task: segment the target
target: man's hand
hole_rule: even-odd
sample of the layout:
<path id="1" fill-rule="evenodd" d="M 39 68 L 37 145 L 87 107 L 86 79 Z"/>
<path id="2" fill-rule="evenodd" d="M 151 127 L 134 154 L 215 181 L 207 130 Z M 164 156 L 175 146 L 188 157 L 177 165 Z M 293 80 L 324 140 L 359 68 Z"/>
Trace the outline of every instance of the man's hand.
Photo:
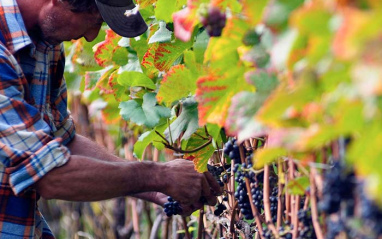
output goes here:
<path id="1" fill-rule="evenodd" d="M 208 172 L 202 173 L 198 173 L 194 168 L 193 162 L 181 159 L 178 159 L 164 163 L 160 173 L 162 175 L 162 179 L 163 188 L 161 192 L 174 198 L 175 200 L 180 202 L 184 206 L 188 205 L 200 208 L 204 204 L 200 201 L 203 196 L 207 204 L 212 206 L 216 204 L 217 200 L 216 196 L 222 194 L 221 189 L 215 178 Z"/>

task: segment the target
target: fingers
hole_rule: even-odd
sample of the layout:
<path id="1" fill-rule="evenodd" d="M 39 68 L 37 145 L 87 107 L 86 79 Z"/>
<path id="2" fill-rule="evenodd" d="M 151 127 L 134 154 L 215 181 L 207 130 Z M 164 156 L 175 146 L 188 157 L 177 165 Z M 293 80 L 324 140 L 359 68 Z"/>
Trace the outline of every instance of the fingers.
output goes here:
<path id="1" fill-rule="evenodd" d="M 204 177 L 202 179 L 202 195 L 206 200 L 208 205 L 213 206 L 217 203 L 217 199 L 215 195 L 215 191 L 211 190 L 211 184 L 209 184 L 207 179 L 208 178 Z M 204 175 L 206 175 L 205 173 Z"/>
<path id="2" fill-rule="evenodd" d="M 208 172 L 205 172 L 204 175 L 208 182 L 211 188 L 214 192 L 216 196 L 222 194 L 222 190 L 216 179 Z"/>

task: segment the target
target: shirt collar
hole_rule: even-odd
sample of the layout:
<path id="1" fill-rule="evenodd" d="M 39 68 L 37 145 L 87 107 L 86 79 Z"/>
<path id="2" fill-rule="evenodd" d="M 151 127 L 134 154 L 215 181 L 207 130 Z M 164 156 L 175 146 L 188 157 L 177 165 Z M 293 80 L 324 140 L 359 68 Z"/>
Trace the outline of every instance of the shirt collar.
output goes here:
<path id="1" fill-rule="evenodd" d="M 32 47 L 31 52 L 32 54 L 35 48 L 31 39 L 28 34 L 18 6 L 16 0 L 0 0 L 0 40 L 7 48 L 12 54 L 14 54 L 21 49 L 28 47 Z"/>

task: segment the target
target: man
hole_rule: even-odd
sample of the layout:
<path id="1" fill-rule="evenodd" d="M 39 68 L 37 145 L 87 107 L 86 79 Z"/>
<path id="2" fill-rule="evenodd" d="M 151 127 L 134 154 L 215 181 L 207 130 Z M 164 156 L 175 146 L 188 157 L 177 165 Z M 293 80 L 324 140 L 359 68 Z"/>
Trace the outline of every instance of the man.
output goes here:
<path id="1" fill-rule="evenodd" d="M 111 154 L 86 138 L 75 134 L 73 122 L 67 111 L 66 86 L 63 79 L 64 61 L 62 41 L 84 37 L 88 41 L 92 41 L 97 35 L 104 20 L 118 33 L 124 36 L 133 37 L 143 33 L 147 28 L 141 16 L 135 10 L 130 0 L 67 0 L 0 0 L 0 238 L 54 238 L 35 204 L 40 196 L 49 199 L 59 199 L 75 201 L 93 201 L 122 196 L 133 196 L 163 205 L 168 195 L 181 202 L 184 215 L 188 215 L 194 210 L 202 206 L 200 198 L 204 197 L 210 206 L 216 203 L 216 195 L 221 193 L 218 184 L 209 173 L 199 174 L 194 170 L 192 162 L 180 159 L 165 163 L 139 162 L 127 162 Z"/>

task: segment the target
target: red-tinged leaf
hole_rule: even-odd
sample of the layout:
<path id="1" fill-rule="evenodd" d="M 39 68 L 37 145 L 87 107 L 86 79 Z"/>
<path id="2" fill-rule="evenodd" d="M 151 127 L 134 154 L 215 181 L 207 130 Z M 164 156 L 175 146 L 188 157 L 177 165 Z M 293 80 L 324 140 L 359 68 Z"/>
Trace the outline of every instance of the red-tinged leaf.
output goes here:
<path id="1" fill-rule="evenodd" d="M 96 61 L 100 66 L 105 67 L 111 64 L 113 64 L 113 53 L 118 50 L 117 49 L 121 48 L 118 44 L 119 41 L 122 37 L 118 35 L 114 32 L 112 30 L 108 29 L 109 30 L 106 30 L 107 35 L 106 36 L 105 41 L 101 42 L 94 47 L 96 48 L 94 56 L 96 60 Z"/>
<path id="2" fill-rule="evenodd" d="M 98 81 L 99 81 L 105 78 L 108 78 L 111 73 L 111 71 L 113 68 L 114 67 L 110 67 L 97 71 L 89 71 L 85 73 L 85 90 L 94 90 L 94 89 L 97 85 Z"/>
<path id="3" fill-rule="evenodd" d="M 184 158 L 193 160 L 195 166 L 195 170 L 196 170 L 200 173 L 206 172 L 207 170 L 207 165 L 208 161 L 214 153 L 215 149 L 212 144 L 209 144 L 209 145 L 201 149 L 194 153 L 184 154 Z M 186 150 L 192 150 L 197 148 L 201 146 L 207 142 L 207 141 L 202 139 L 201 137 L 197 135 L 193 135 L 189 140 L 187 143 Z M 204 129 L 201 128 L 196 132 L 200 135 L 202 135 L 206 137 Z"/>
<path id="4" fill-rule="evenodd" d="M 107 94 L 112 94 L 113 92 L 113 91 L 109 84 L 109 79 L 112 75 L 112 74 L 116 72 L 116 68 L 113 67 L 104 74 L 98 81 L 96 85 L 96 87 L 100 89 L 103 92 Z"/>
<path id="5" fill-rule="evenodd" d="M 149 73 L 149 75 L 156 75 L 156 74 L 158 71 L 155 66 L 155 54 L 156 50 L 159 46 L 159 43 L 154 43 L 148 49 L 144 55 L 142 61 L 142 65 Z"/>
<path id="6" fill-rule="evenodd" d="M 106 107 L 102 109 L 102 118 L 105 123 L 112 125 L 118 125 L 121 121 L 121 117 L 119 114 L 119 110 L 118 108 L 119 102 L 115 100 L 114 96 L 110 94 L 104 94 L 103 97 L 104 99 L 107 103 Z"/>
<path id="7" fill-rule="evenodd" d="M 154 4 L 158 1 L 156 0 L 137 0 L 137 4 L 141 7 L 139 8 L 145 8 Z"/>
<path id="8" fill-rule="evenodd" d="M 180 41 L 176 41 L 173 43 L 156 43 L 151 46 L 143 58 L 142 65 L 147 69 L 156 69 L 160 71 L 168 71 L 176 60 L 182 55 L 184 51 L 191 47 L 191 42 L 184 43 Z"/>
<path id="9" fill-rule="evenodd" d="M 228 111 L 231 104 L 231 98 L 240 91 L 254 91 L 254 87 L 246 82 L 243 77 L 245 69 L 242 67 L 237 67 L 235 68 L 231 68 L 222 75 L 212 72 L 208 75 L 199 78 L 197 82 L 196 98 L 199 104 L 198 108 L 199 112 L 199 125 L 203 125 L 207 123 L 213 123 L 223 127 L 225 123 Z"/>
<path id="10" fill-rule="evenodd" d="M 333 50 L 335 54 L 338 58 L 346 60 L 353 59 L 358 57 L 365 46 L 372 40 L 377 38 L 382 35 L 382 31 L 380 26 L 382 25 L 382 19 L 378 16 L 380 16 L 380 12 L 367 11 L 362 11 L 358 9 L 347 8 L 343 12 L 342 16 L 343 18 L 341 27 L 337 31 L 333 43 Z"/>
<path id="11" fill-rule="evenodd" d="M 128 100 L 129 96 L 129 88 L 126 87 L 121 85 L 118 83 L 118 79 L 119 75 L 117 71 L 114 71 L 110 76 L 108 80 L 108 83 L 116 100 L 119 102 Z"/>
<path id="12" fill-rule="evenodd" d="M 193 75 L 191 71 L 183 65 L 176 65 L 171 68 L 163 78 L 157 96 L 158 102 L 163 103 L 169 106 L 174 102 L 191 94 L 191 95 L 195 93 L 197 76 Z"/>

